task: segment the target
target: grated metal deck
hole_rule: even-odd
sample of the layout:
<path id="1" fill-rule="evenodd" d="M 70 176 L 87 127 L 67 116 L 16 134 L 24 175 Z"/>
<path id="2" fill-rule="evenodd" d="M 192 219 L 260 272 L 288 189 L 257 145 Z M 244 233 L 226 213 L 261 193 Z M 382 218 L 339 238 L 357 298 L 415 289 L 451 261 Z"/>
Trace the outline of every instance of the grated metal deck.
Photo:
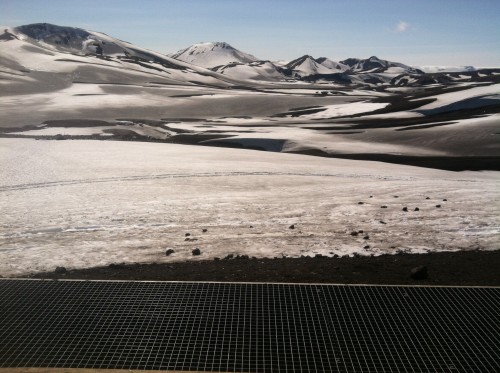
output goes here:
<path id="1" fill-rule="evenodd" d="M 239 372 L 500 372 L 500 288 L 416 287 L 219 283 L 128 282 L 94 281 L 9 280 L 0 280 L 0 367 L 44 367 Z"/>

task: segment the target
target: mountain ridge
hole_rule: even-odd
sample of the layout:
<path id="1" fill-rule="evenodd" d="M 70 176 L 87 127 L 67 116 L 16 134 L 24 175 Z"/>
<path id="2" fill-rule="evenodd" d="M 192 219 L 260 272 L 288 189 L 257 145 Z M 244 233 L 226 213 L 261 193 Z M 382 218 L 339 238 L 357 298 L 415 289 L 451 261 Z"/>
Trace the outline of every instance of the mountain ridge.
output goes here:
<path id="1" fill-rule="evenodd" d="M 380 85 L 396 86 L 413 85 L 426 85 L 446 82 L 463 81 L 479 78 L 478 69 L 472 66 L 456 67 L 429 67 L 421 69 L 398 62 L 381 59 L 375 56 L 364 59 L 356 58 L 348 58 L 337 62 L 325 57 L 315 58 L 307 54 L 286 63 L 260 59 L 251 54 L 238 50 L 226 42 L 212 42 L 198 43 L 170 55 L 161 54 L 112 37 L 104 33 L 68 26 L 60 26 L 47 23 L 37 23 L 11 28 L 5 28 L 0 37 L 1 42 L 21 40 L 41 48 L 60 53 L 68 53 L 81 56 L 94 56 L 110 63 L 133 64 L 149 71 L 154 71 L 172 78 L 171 69 L 185 72 L 190 71 L 194 76 L 178 75 L 174 78 L 184 82 L 204 80 L 195 74 L 209 76 L 222 85 L 231 84 L 241 85 L 242 81 L 250 82 L 255 81 L 277 82 L 298 81 L 307 82 L 362 85 L 374 87 Z"/>

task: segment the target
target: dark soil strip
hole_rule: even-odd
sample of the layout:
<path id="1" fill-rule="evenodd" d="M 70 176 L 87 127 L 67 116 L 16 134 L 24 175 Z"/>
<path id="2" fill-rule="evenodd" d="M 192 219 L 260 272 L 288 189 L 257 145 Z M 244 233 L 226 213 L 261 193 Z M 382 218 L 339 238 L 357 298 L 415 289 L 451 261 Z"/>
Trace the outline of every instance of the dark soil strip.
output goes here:
<path id="1" fill-rule="evenodd" d="M 486 156 L 464 157 L 438 157 L 412 156 L 385 154 L 330 154 L 317 149 L 306 149 L 308 150 L 296 151 L 292 153 L 325 157 L 334 158 L 374 161 L 414 166 L 452 171 L 467 171 L 465 170 L 476 171 L 487 170 L 500 171 L 500 156 Z"/>
<path id="2" fill-rule="evenodd" d="M 494 251 L 475 251 L 443 252 L 424 254 L 407 254 L 385 255 L 374 257 L 342 257 L 338 258 L 322 257 L 283 258 L 277 259 L 259 259 L 244 257 L 228 259 L 155 264 L 114 264 L 104 267 L 68 271 L 64 273 L 40 273 L 32 276 L 37 278 L 82 279 L 147 280 L 172 281 L 217 281 L 242 282 L 328 283 L 377 284 L 397 284 L 500 286 L 500 250 Z M 418 280 L 411 278 L 411 270 L 424 265 L 427 269 L 427 278 Z"/>
<path id="3" fill-rule="evenodd" d="M 438 127 L 455 124 L 459 122 L 441 122 L 439 123 L 435 123 L 423 125 L 419 125 L 411 126 L 406 127 L 397 129 L 394 131 L 403 131 L 414 130 L 431 128 Z"/>

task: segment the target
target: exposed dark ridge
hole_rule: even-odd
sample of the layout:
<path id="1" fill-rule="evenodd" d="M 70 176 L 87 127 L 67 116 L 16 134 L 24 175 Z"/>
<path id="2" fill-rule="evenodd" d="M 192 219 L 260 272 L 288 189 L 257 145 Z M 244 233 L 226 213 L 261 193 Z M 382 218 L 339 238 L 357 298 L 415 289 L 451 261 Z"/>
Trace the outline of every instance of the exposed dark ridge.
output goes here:
<path id="1" fill-rule="evenodd" d="M 0 41 L 6 41 L 15 40 L 19 38 L 15 35 L 9 32 L 8 29 L 5 29 L 3 34 L 1 35 L 0 36 Z"/>
<path id="2" fill-rule="evenodd" d="M 60 37 L 62 43 L 67 45 L 70 38 L 86 38 L 91 34 L 83 29 L 71 27 L 54 25 L 55 24 L 43 23 L 35 23 L 33 24 L 24 25 L 14 28 L 18 31 L 36 40 L 45 40 L 55 36 Z"/>
<path id="3" fill-rule="evenodd" d="M 93 127 L 110 126 L 114 126 L 116 123 L 101 120 L 83 119 L 65 119 L 63 120 L 49 120 L 42 122 L 48 127 L 67 127 L 65 128 L 74 127 Z"/>
<path id="4" fill-rule="evenodd" d="M 350 79 L 348 74 L 341 72 L 337 73 L 327 74 L 315 74 L 304 77 L 303 76 L 301 80 L 308 82 L 312 82 L 322 79 L 320 80 L 325 80 L 339 83 L 344 84 L 348 84 L 352 83 L 352 80 Z"/>
<path id="5" fill-rule="evenodd" d="M 305 55 L 289 62 L 286 66 L 287 68 L 292 69 L 303 62 L 307 59 L 310 59 L 314 61 L 314 59 L 312 56 L 308 55 Z"/>

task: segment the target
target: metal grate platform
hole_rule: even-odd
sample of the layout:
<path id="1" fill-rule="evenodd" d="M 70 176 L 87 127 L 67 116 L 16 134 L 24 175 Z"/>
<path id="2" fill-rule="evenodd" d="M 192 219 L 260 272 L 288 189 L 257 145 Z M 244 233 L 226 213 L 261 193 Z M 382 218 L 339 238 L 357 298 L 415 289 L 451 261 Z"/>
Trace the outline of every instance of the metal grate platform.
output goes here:
<path id="1" fill-rule="evenodd" d="M 97 368 L 238 372 L 500 372 L 500 288 L 410 287 L 272 284 L 136 282 L 10 280 L 0 280 L 0 367 L 32 367 Z"/>

